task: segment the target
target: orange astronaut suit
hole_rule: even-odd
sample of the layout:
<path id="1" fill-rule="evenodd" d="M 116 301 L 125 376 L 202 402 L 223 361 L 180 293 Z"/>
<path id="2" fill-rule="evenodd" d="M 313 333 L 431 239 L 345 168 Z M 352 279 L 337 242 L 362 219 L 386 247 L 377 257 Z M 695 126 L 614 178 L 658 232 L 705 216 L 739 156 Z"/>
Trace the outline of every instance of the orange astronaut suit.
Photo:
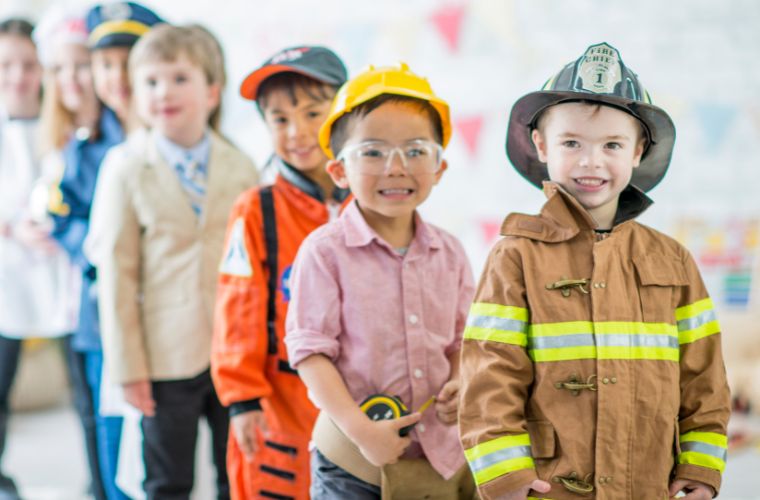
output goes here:
<path id="1" fill-rule="evenodd" d="M 254 461 L 247 462 L 231 431 L 228 447 L 227 463 L 232 499 L 275 498 L 308 499 L 310 477 L 308 444 L 317 411 L 308 398 L 306 388 L 288 362 L 284 342 L 284 326 L 289 298 L 288 277 L 299 246 L 309 233 L 329 220 L 330 212 L 318 187 L 293 168 L 278 160 L 279 173 L 273 186 L 249 190 L 241 195 L 230 214 L 224 256 L 221 264 L 215 315 L 211 367 L 215 387 L 223 404 L 230 407 L 231 415 L 262 408 L 269 428 L 267 433 L 258 432 Z M 332 196 L 336 208 L 348 198 L 348 191 L 336 189 Z"/>

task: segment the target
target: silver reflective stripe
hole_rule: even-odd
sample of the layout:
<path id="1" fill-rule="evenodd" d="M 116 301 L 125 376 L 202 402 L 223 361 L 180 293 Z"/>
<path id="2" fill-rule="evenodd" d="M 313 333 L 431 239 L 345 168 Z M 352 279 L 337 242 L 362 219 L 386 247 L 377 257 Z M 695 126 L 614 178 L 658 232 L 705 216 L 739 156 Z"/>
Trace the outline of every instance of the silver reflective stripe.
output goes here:
<path id="1" fill-rule="evenodd" d="M 533 336 L 528 339 L 530 349 L 536 349 L 565 348 L 570 347 L 591 346 L 595 345 L 593 334 L 582 333 L 584 334 L 574 334 L 554 336 Z"/>
<path id="2" fill-rule="evenodd" d="M 598 345 L 612 347 L 616 346 L 625 347 L 660 347 L 679 348 L 679 342 L 677 337 L 666 335 L 627 334 L 606 334 L 604 335 L 597 335 L 597 339 Z"/>
<path id="3" fill-rule="evenodd" d="M 511 459 L 527 457 L 531 457 L 531 446 L 515 446 L 493 452 L 478 458 L 470 462 L 470 466 L 473 472 L 474 473 L 487 468 L 495 464 Z"/>
<path id="4" fill-rule="evenodd" d="M 682 452 L 690 451 L 700 453 L 718 458 L 725 462 L 727 455 L 727 450 L 721 447 L 701 442 L 690 441 L 686 442 L 682 442 L 680 445 Z"/>
<path id="5" fill-rule="evenodd" d="M 686 318 L 678 321 L 677 326 L 679 331 L 686 331 L 690 330 L 695 329 L 705 324 L 717 319 L 715 311 L 712 309 L 705 311 L 698 315 L 690 318 Z"/>
<path id="6" fill-rule="evenodd" d="M 500 318 L 492 316 L 474 316 L 472 315 L 468 317 L 466 326 L 495 329 L 497 330 L 527 333 L 527 323 L 519 320 Z"/>
<path id="7" fill-rule="evenodd" d="M 529 344 L 531 349 L 566 348 L 571 347 L 592 347 L 596 345 L 607 347 L 654 347 L 679 348 L 679 343 L 678 338 L 670 335 L 624 334 L 598 334 L 595 336 L 592 334 L 568 334 L 570 335 L 548 336 L 538 336 L 529 338 Z"/>

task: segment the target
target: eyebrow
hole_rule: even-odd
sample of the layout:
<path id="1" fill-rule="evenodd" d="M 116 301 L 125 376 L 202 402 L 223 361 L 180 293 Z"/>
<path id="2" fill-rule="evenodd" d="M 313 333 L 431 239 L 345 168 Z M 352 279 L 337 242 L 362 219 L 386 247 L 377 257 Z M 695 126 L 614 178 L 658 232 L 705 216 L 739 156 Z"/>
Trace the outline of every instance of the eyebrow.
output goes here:
<path id="1" fill-rule="evenodd" d="M 566 132 L 558 134 L 558 137 L 564 139 L 570 139 L 583 138 L 584 136 L 570 132 Z M 630 136 L 617 134 L 618 135 L 611 135 L 603 137 L 604 140 L 631 140 Z"/>

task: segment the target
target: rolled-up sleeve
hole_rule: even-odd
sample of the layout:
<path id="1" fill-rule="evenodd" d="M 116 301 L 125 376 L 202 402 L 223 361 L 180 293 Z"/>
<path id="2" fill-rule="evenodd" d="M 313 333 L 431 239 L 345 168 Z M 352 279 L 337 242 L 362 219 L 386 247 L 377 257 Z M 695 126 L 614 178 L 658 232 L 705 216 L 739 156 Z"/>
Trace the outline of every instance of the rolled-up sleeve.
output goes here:
<path id="1" fill-rule="evenodd" d="M 341 333 L 340 306 L 340 292 L 338 284 L 337 267 L 334 261 L 324 254 L 319 244 L 320 238 L 313 234 L 302 243 L 293 265 L 290 281 L 291 297 L 286 322 L 286 332 L 285 341 L 291 366 L 296 369 L 300 362 L 312 355 L 323 354 L 335 362 L 340 354 L 340 344 L 338 338 Z"/>

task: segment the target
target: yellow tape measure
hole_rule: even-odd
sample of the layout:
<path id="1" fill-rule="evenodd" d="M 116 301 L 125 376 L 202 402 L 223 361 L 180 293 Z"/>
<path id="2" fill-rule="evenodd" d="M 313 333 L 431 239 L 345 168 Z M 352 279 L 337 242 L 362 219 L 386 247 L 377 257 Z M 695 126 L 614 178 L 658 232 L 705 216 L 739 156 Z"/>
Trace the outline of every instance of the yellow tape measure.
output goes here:
<path id="1" fill-rule="evenodd" d="M 373 394 L 366 398 L 360 405 L 360 408 L 372 421 L 396 419 L 411 413 L 399 397 L 382 394 Z M 417 411 L 421 413 L 428 409 L 435 400 L 435 396 L 431 396 Z M 406 436 L 415 424 L 402 428 L 399 432 L 401 436 Z"/>

